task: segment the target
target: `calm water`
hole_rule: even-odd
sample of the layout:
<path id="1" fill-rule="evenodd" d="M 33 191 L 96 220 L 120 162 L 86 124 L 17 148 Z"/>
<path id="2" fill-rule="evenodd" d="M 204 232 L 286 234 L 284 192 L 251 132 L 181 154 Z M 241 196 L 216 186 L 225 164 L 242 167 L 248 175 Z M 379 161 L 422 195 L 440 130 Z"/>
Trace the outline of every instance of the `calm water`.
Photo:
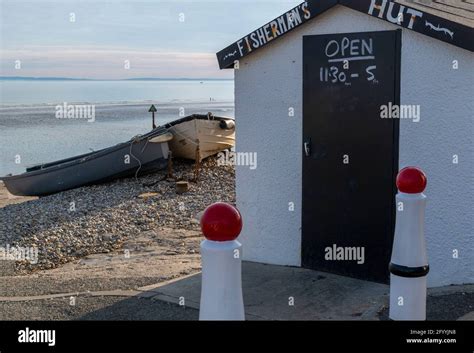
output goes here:
<path id="1" fill-rule="evenodd" d="M 0 81 L 1 96 L 0 104 L 0 175 L 22 173 L 27 166 L 59 159 L 103 148 L 125 141 L 138 134 L 143 134 L 151 129 L 151 117 L 147 110 L 152 102 L 157 108 L 156 119 L 157 125 L 179 118 L 181 114 L 206 113 L 210 111 L 219 116 L 234 116 L 233 91 L 233 81 L 151 81 Z M 95 121 L 84 119 L 56 119 L 56 106 L 65 103 L 70 104 L 93 104 L 95 108 Z"/>

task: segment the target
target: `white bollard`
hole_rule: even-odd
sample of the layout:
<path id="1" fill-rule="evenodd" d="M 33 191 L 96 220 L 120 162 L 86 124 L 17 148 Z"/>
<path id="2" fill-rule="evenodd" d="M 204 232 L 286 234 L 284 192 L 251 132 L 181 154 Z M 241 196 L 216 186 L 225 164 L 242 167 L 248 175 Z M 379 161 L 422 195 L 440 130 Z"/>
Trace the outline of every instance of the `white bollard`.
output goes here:
<path id="1" fill-rule="evenodd" d="M 424 233 L 424 216 L 426 201 L 426 196 L 422 193 L 426 186 L 426 176 L 420 169 L 413 167 L 408 167 L 401 170 L 397 177 L 397 185 L 399 192 L 396 196 L 396 206 L 397 212 L 395 232 L 390 265 L 390 303 L 389 318 L 393 320 L 426 320 L 426 294 L 427 286 L 426 279 L 429 269 L 427 258 Z"/>
<path id="2" fill-rule="evenodd" d="M 201 243 L 202 269 L 202 284 L 199 320 L 245 320 L 241 281 L 241 244 L 237 241 L 228 241 L 220 242 L 205 240 Z"/>
<path id="3" fill-rule="evenodd" d="M 236 240 L 242 228 L 242 222 L 240 214 L 237 209 L 227 203 L 216 203 L 206 209 L 201 219 L 201 228 L 206 238 L 201 244 L 202 270 L 202 281 L 199 320 L 245 320 L 244 306 L 242 292 L 241 267 L 241 253 L 242 245 Z"/>

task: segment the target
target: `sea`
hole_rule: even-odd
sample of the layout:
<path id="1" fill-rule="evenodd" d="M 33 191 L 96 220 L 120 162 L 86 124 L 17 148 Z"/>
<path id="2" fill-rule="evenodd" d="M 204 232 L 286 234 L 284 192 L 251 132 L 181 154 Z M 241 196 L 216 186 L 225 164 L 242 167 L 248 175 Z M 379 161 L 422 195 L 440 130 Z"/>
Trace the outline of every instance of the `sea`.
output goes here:
<path id="1" fill-rule="evenodd" d="M 152 118 L 149 109 L 152 104 L 156 107 L 155 119 L 157 126 L 191 114 L 206 114 L 210 112 L 217 116 L 234 117 L 234 80 L 134 80 L 112 81 L 74 80 L 0 80 L 0 176 L 25 172 L 26 167 L 41 163 L 53 161 L 105 148 L 128 140 L 137 135 L 147 133 L 152 127 Z"/>

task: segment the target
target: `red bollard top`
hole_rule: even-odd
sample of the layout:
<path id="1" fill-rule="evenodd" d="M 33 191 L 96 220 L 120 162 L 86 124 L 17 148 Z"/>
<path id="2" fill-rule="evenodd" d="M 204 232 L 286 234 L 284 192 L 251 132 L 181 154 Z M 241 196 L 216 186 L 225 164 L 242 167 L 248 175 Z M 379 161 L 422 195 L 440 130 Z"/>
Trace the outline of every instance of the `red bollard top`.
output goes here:
<path id="1" fill-rule="evenodd" d="M 416 167 L 406 167 L 401 170 L 398 174 L 396 181 L 396 185 L 400 192 L 412 194 L 420 193 L 424 191 L 427 184 L 427 180 L 426 176 L 422 170 Z"/>
<path id="2" fill-rule="evenodd" d="M 208 240 L 217 241 L 230 241 L 236 239 L 240 233 L 242 228 L 242 219 L 240 213 L 236 208 L 229 204 L 220 202 L 211 205 L 206 208 L 200 220 L 201 228 L 204 235 Z"/>

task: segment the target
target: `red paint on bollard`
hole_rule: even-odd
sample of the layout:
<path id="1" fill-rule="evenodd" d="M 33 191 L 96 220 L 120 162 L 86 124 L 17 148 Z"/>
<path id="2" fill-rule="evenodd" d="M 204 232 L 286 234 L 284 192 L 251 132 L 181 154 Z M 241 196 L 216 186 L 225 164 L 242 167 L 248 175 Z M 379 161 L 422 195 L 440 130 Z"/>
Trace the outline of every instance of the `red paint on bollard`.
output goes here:
<path id="1" fill-rule="evenodd" d="M 401 170 L 398 174 L 396 181 L 396 185 L 400 192 L 412 194 L 422 193 L 425 189 L 427 184 L 427 180 L 426 176 L 422 170 L 416 167 L 406 167 Z"/>
<path id="2" fill-rule="evenodd" d="M 202 231 L 204 235 L 208 240 L 221 242 L 224 241 L 231 241 L 237 238 L 241 231 L 242 227 L 242 219 L 240 213 L 236 208 L 229 204 L 221 202 L 217 202 L 207 207 L 202 216 L 200 222 Z"/>

